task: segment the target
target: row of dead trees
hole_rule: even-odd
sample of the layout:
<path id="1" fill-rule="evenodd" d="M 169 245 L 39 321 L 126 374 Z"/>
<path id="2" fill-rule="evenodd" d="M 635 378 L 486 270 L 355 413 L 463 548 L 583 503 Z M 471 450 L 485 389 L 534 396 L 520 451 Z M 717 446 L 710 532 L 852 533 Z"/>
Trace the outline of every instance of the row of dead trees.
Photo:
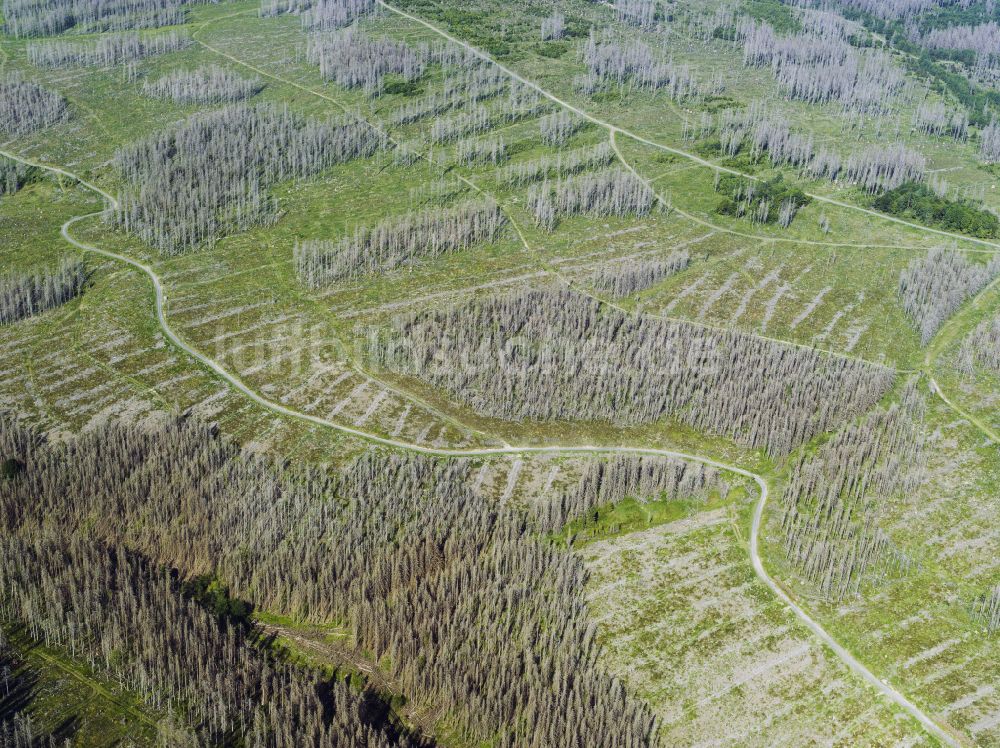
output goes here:
<path id="1" fill-rule="evenodd" d="M 652 287 L 666 278 L 686 269 L 690 263 L 690 255 L 685 248 L 672 253 L 665 258 L 649 259 L 629 259 L 613 261 L 603 264 L 590 275 L 590 282 L 595 289 L 616 298 L 620 298 L 631 295 Z"/>
<path id="2" fill-rule="evenodd" d="M 181 32 L 171 31 L 166 33 L 150 34 L 127 33 L 102 36 L 95 42 L 55 40 L 32 42 L 27 45 L 27 58 L 32 65 L 45 68 L 57 68 L 73 66 L 106 67 L 125 65 L 170 52 L 181 50 L 192 44 L 190 36 Z"/>
<path id="3" fill-rule="evenodd" d="M 532 185 L 528 193 L 528 205 L 538 225 L 550 231 L 554 230 L 562 216 L 573 215 L 608 216 L 646 216 L 652 211 L 656 201 L 655 193 L 646 183 L 630 171 L 618 167 L 594 173 L 586 173 L 551 182 Z"/>
<path id="4" fill-rule="evenodd" d="M 386 219 L 372 226 L 358 226 L 353 236 L 338 241 L 310 240 L 299 242 L 294 249 L 294 265 L 300 281 L 311 288 L 318 288 L 338 281 L 382 274 L 419 261 L 471 248 L 475 245 L 497 241 L 506 223 L 506 217 L 494 200 L 488 199 L 479 201 L 468 201 L 451 208 L 429 208 L 422 211 Z"/>
<path id="5" fill-rule="evenodd" d="M 582 172 L 609 166 L 616 159 L 614 151 L 609 142 L 602 142 L 593 146 L 585 146 L 568 150 L 562 150 L 552 155 L 543 155 L 533 159 L 513 163 L 501 170 L 499 177 L 500 183 L 509 186 L 521 186 L 535 182 L 550 180 L 559 180 Z"/>
<path id="6" fill-rule="evenodd" d="M 142 88 L 144 94 L 153 98 L 168 99 L 181 104 L 214 104 L 233 103 L 250 98 L 258 93 L 263 87 L 259 78 L 246 79 L 217 65 L 207 65 L 191 70 L 176 70 L 154 81 L 147 81 Z"/>
<path id="7" fill-rule="evenodd" d="M 3 0 L 4 31 L 8 34 L 18 38 L 54 35 L 72 29 L 78 32 L 91 33 L 176 25 L 184 22 L 184 0 Z"/>

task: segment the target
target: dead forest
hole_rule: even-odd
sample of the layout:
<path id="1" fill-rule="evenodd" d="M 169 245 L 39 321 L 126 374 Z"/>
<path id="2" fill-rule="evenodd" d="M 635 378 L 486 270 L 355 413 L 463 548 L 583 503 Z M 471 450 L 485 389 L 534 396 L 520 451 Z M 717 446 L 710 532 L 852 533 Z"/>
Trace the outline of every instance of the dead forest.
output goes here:
<path id="1" fill-rule="evenodd" d="M 819 433 L 864 412 L 882 397 L 894 381 L 894 372 L 887 368 L 775 343 L 744 333 L 721 331 L 690 323 L 626 315 L 570 290 L 545 289 L 485 298 L 464 304 L 397 317 L 389 335 L 373 335 L 368 344 L 370 359 L 379 366 L 427 381 L 471 406 L 479 414 L 510 420 L 595 420 L 623 424 L 649 423 L 668 417 L 780 456 Z"/>
<path id="2" fill-rule="evenodd" d="M 959 307 L 964 301 L 978 292 L 1000 274 L 1000 257 L 994 257 L 984 263 L 969 260 L 956 251 L 943 247 L 934 247 L 922 258 L 914 260 L 900 273 L 898 291 L 904 307 L 920 331 L 922 342 L 926 344 L 943 324 Z"/>
<path id="3" fill-rule="evenodd" d="M 34 636 L 67 645 L 160 708 L 175 705 L 184 726 L 209 739 L 226 733 L 250 739 L 263 729 L 267 745 L 393 745 L 386 735 L 357 721 L 356 696 L 293 667 L 270 664 L 256 632 L 236 622 L 214 621 L 179 589 L 174 577 L 157 569 L 175 568 L 182 578 L 208 574 L 225 580 L 235 600 L 310 621 L 346 621 L 359 648 L 380 658 L 391 653 L 392 673 L 411 695 L 443 706 L 472 737 L 495 736 L 501 745 L 543 745 L 578 740 L 591 745 L 613 736 L 618 746 L 652 745 L 656 726 L 648 711 L 597 666 L 593 629 L 581 596 L 585 573 L 578 559 L 525 531 L 530 518 L 472 492 L 469 463 L 369 453 L 339 475 L 314 468 L 283 467 L 242 454 L 196 421 L 166 417 L 154 426 L 113 425 L 65 443 L 49 443 L 6 417 L 0 423 L 0 448 L 16 462 L 16 476 L 0 494 L 5 527 L 3 586 L 20 588 L 22 596 L 0 607 L 5 618 L 30 627 Z M 343 709 L 318 709 L 317 694 L 331 691 Z M 44 521 L 51 530 L 42 545 L 23 540 Z M 138 619 L 150 622 L 141 638 L 122 639 Z M 205 670 L 181 672 L 174 669 L 189 658 L 207 665 Z M 111 662 L 106 647 L 117 641 L 128 644 Z"/>
<path id="4" fill-rule="evenodd" d="M 60 122 L 67 118 L 69 111 L 66 101 L 59 95 L 36 84 L 25 81 L 16 76 L 8 76 L 0 81 L 0 131 L 11 137 L 23 137 L 43 128 Z"/>
<path id="5" fill-rule="evenodd" d="M 537 224 L 551 231 L 555 229 L 561 217 L 569 215 L 612 216 L 641 216 L 649 214 L 655 206 L 655 195 L 650 187 L 631 172 L 618 168 L 595 173 L 568 177 L 553 184 L 547 181 L 530 187 L 528 193 L 528 205 L 534 216 Z"/>
<path id="6" fill-rule="evenodd" d="M 421 212 L 408 214 L 396 219 L 388 219 L 372 227 L 358 227 L 352 237 L 335 243 L 325 240 L 308 240 L 297 244 L 293 255 L 298 279 L 313 289 L 344 279 L 351 279 L 388 272 L 409 263 L 467 249 L 477 244 L 494 242 L 498 239 L 507 219 L 493 200 L 476 202 L 467 202 L 446 210 L 428 208 Z"/>
<path id="7" fill-rule="evenodd" d="M 84 265 L 78 258 L 64 260 L 57 268 L 32 274 L 0 276 L 0 325 L 10 324 L 62 305 L 82 292 L 86 279 Z"/>
<path id="8" fill-rule="evenodd" d="M 282 179 L 308 176 L 330 166 L 357 157 L 370 155 L 382 146 L 382 136 L 369 125 L 350 118 L 332 121 L 307 120 L 273 107 L 236 105 L 215 112 L 195 115 L 182 124 L 118 151 L 114 161 L 126 188 L 112 217 L 113 223 L 143 239 L 166 254 L 178 254 L 211 243 L 226 234 L 275 221 L 277 205 L 266 189 Z"/>
<path id="9" fill-rule="evenodd" d="M 883 578 L 906 573 L 913 562 L 906 554 L 898 550 L 879 526 L 884 503 L 896 494 L 914 490 L 922 480 L 921 471 L 913 467 L 922 464 L 922 425 L 926 406 L 912 381 L 905 389 L 901 402 L 874 412 L 858 423 L 851 424 L 839 432 L 812 455 L 802 455 L 794 465 L 783 496 L 784 512 L 782 520 L 783 539 L 786 555 L 822 594 L 837 601 L 858 595 L 863 584 L 875 584 Z"/>
<path id="10" fill-rule="evenodd" d="M 966 376 L 973 376 L 978 366 L 1000 375 L 1000 316 L 995 316 L 982 322 L 968 335 L 964 338 L 958 353 L 957 366 Z"/>
<path id="11" fill-rule="evenodd" d="M 261 0 L 250 7 L 206 0 L 1 0 L 0 148 L 0 218 L 0 748 L 64 748 L 74 744 L 72 719 L 52 731 L 35 723 L 57 670 L 125 724 L 136 714 L 161 746 L 239 748 L 571 748 L 741 744 L 729 710 L 758 713 L 748 744 L 848 743 L 880 707 L 832 726 L 833 701 L 887 694 L 886 744 L 921 745 L 924 708 L 935 724 L 982 699 L 981 734 L 1000 734 L 992 670 L 969 688 L 961 669 L 988 659 L 1000 633 L 1000 586 L 994 583 L 995 391 L 1000 374 L 996 179 L 1000 172 L 1000 0 L 725 0 L 720 4 L 643 0 L 530 3 L 404 0 Z M 800 678 L 811 699 L 776 715 L 761 696 L 785 698 L 778 677 Z M 599 611 L 602 563 L 635 601 Z M 769 730 L 790 716 L 803 721 L 793 738 Z M 861 629 L 907 609 L 875 634 Z M 663 583 L 685 573 L 702 588 Z"/>

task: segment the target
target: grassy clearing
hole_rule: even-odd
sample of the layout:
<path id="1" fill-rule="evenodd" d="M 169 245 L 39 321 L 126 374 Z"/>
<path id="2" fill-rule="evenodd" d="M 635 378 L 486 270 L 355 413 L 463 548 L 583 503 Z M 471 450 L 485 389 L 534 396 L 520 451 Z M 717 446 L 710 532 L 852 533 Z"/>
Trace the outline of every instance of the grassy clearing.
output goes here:
<path id="1" fill-rule="evenodd" d="M 15 713 L 30 716 L 36 735 L 53 735 L 59 740 L 82 746 L 149 745 L 155 741 L 159 716 L 131 694 L 91 672 L 86 665 L 72 660 L 59 651 L 37 644 L 22 630 L 5 627 L 3 632 L 21 660 L 21 668 L 13 674 L 30 684 L 26 691 L 9 693 L 0 699 L 0 719 L 10 718 Z"/>
<path id="2" fill-rule="evenodd" d="M 675 500 L 663 500 L 629 497 L 619 502 L 598 507 L 584 516 L 569 523 L 558 539 L 564 540 L 575 548 L 682 520 L 704 512 L 710 512 L 723 508 L 746 503 L 751 494 L 748 484 L 738 484 L 731 487 L 726 496 L 714 491 L 706 502 L 687 499 Z"/>
<path id="3" fill-rule="evenodd" d="M 662 721 L 665 740 L 672 745 L 704 741 L 724 745 L 826 744 L 843 745 L 878 745 L 901 741 L 930 746 L 915 725 L 878 700 L 873 700 L 868 689 L 857 684 L 834 657 L 814 644 L 810 636 L 757 579 L 747 557 L 743 532 L 750 507 L 748 503 L 702 512 L 671 524 L 587 545 L 581 552 L 592 575 L 588 593 L 609 665 L 635 691 L 648 700 Z"/>
<path id="4" fill-rule="evenodd" d="M 65 242 L 59 233 L 62 223 L 77 215 L 100 210 L 102 206 L 92 193 L 65 180 L 62 186 L 55 179 L 42 178 L 13 195 L 0 200 L 0 254 L 3 272 L 30 272 L 57 265 L 62 258 L 71 255 L 78 255 L 78 251 Z"/>

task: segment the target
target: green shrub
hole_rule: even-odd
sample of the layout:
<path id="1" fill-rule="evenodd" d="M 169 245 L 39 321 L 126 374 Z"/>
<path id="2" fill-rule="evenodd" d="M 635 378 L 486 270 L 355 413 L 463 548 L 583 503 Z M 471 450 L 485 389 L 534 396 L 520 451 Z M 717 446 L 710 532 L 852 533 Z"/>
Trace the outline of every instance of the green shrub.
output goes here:
<path id="1" fill-rule="evenodd" d="M 809 197 L 799 188 L 784 182 L 783 175 L 779 174 L 766 181 L 754 181 L 738 175 L 726 174 L 720 176 L 716 190 L 726 198 L 716 207 L 716 212 L 723 215 L 752 218 L 761 223 L 771 224 L 779 222 L 782 205 L 789 201 L 793 209 L 787 221 L 800 209 L 811 201 Z M 759 214 L 766 202 L 767 206 L 766 216 Z"/>
<path id="2" fill-rule="evenodd" d="M 247 622 L 252 611 L 251 606 L 247 603 L 230 596 L 228 588 L 211 575 L 202 575 L 185 582 L 182 588 L 183 593 L 197 602 L 204 608 L 219 618 L 235 622 Z"/>
<path id="3" fill-rule="evenodd" d="M 14 458 L 7 458 L 0 461 L 0 478 L 8 480 L 12 479 L 22 472 L 24 468 L 23 464 L 18 460 Z"/>
<path id="4" fill-rule="evenodd" d="M 908 182 L 877 197 L 873 202 L 873 208 L 892 215 L 918 221 L 927 225 L 961 233 L 980 238 L 1000 238 L 1000 220 L 993 213 L 979 208 L 970 201 L 964 200 L 957 201 L 939 197 L 923 183 Z"/>
<path id="5" fill-rule="evenodd" d="M 757 20 L 770 24 L 778 34 L 794 33 L 801 30 L 801 25 L 792 8 L 778 0 L 749 0 L 744 7 L 747 14 Z"/>
<path id="6" fill-rule="evenodd" d="M 415 81 L 407 81 L 400 79 L 394 79 L 386 82 L 383 88 L 383 93 L 388 95 L 395 94 L 399 94 L 407 96 L 413 96 L 418 95 L 423 92 L 423 88 Z"/>
<path id="7" fill-rule="evenodd" d="M 546 43 L 539 44 L 537 50 L 540 55 L 552 59 L 557 59 L 563 56 L 568 49 L 568 45 L 564 42 L 544 42 Z"/>

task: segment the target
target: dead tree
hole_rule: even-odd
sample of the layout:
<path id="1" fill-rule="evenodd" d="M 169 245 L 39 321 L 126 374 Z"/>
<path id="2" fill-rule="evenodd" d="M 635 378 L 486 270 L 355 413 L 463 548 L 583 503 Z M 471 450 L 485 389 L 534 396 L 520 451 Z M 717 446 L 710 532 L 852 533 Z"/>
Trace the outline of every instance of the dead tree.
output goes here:
<path id="1" fill-rule="evenodd" d="M 570 150 L 564 150 L 554 155 L 544 155 L 534 159 L 511 164 L 502 170 L 499 179 L 504 185 L 521 186 L 535 182 L 552 179 L 558 180 L 572 175 L 610 165 L 616 158 L 609 142 L 602 142 L 595 146 L 585 146 Z"/>
<path id="2" fill-rule="evenodd" d="M 768 23 L 745 19 L 738 25 L 737 38 L 742 47 L 744 66 L 769 68 L 788 96 L 812 103 L 838 102 L 846 109 L 870 115 L 885 114 L 893 98 L 902 88 L 905 78 L 902 70 L 881 50 L 860 53 L 850 43 L 846 26 L 835 21 L 816 23 L 795 34 L 784 36 L 778 35 Z"/>
<path id="3" fill-rule="evenodd" d="M 85 273 L 83 263 L 78 259 L 65 259 L 55 270 L 32 274 L 0 276 L 0 325 L 9 324 L 60 306 L 81 293 L 85 282 Z"/>
<path id="4" fill-rule="evenodd" d="M 907 182 L 923 180 L 926 169 L 926 159 L 918 153 L 900 143 L 888 146 L 872 146 L 859 153 L 853 154 L 849 157 L 844 167 L 844 172 L 847 179 L 855 183 L 868 193 L 874 193 L 893 189 Z"/>
<path id="5" fill-rule="evenodd" d="M 994 121 L 991 124 L 983 129 L 980 134 L 980 143 L 979 154 L 981 159 L 984 163 L 991 164 L 1000 163 L 1000 122 Z"/>
<path id="6" fill-rule="evenodd" d="M 387 273 L 404 265 L 450 253 L 461 251 L 478 244 L 496 242 L 506 222 L 504 214 L 493 200 L 467 202 L 450 209 L 427 209 L 419 213 L 411 213 L 399 218 L 389 218 L 371 227 L 358 227 L 353 236 L 336 242 L 320 240 L 299 241 L 294 250 L 294 263 L 299 280 L 311 288 L 318 288 L 337 281 Z"/>
<path id="7" fill-rule="evenodd" d="M 265 632 L 251 621 L 231 618 L 227 611 L 206 610 L 170 571 L 121 546 L 108 545 L 77 531 L 54 537 L 40 532 L 36 539 L 5 535 L 0 542 L 0 579 L 5 591 L 0 597 L 0 620 L 24 628 L 32 639 L 76 657 L 123 689 L 138 694 L 152 710 L 181 709 L 180 725 L 197 734 L 199 744 L 226 744 L 238 738 L 241 743 L 288 748 L 304 745 L 343 748 L 402 746 L 416 748 L 419 744 L 362 720 L 364 696 L 354 692 L 346 681 L 325 677 L 308 668 L 291 664 L 267 648 Z"/>
<path id="8" fill-rule="evenodd" d="M 586 93 L 594 93 L 600 88 L 612 85 L 621 90 L 635 89 L 667 92 L 674 99 L 680 101 L 699 98 L 709 90 L 698 79 L 690 65 L 674 63 L 672 59 L 662 52 L 656 52 L 646 43 L 633 39 L 619 40 L 606 36 L 600 37 L 593 31 L 583 50 L 583 58 L 588 70 L 587 76 L 576 80 L 576 87 Z"/>
<path id="9" fill-rule="evenodd" d="M 630 260 L 612 261 L 601 266 L 591 276 L 591 282 L 596 289 L 617 298 L 628 296 L 649 288 L 666 278 L 687 268 L 690 262 L 688 250 L 679 250 L 662 259 L 646 260 Z"/>
<path id="10" fill-rule="evenodd" d="M 968 112 L 963 109 L 950 109 L 942 102 L 923 102 L 917 109 L 914 119 L 914 125 L 920 131 L 929 135 L 950 137 L 956 140 L 964 142 L 968 138 L 969 130 Z"/>
<path id="11" fill-rule="evenodd" d="M 12 75 L 0 80 L 0 131 L 11 137 L 22 137 L 67 119 L 69 112 L 66 102 L 59 94 L 47 90 L 33 83 L 26 82 L 16 75 Z"/>
<path id="12" fill-rule="evenodd" d="M 555 41 L 564 38 L 566 27 L 564 14 L 556 9 L 550 16 L 542 19 L 541 24 L 541 41 Z"/>
<path id="13" fill-rule="evenodd" d="M 502 137 L 475 139 L 467 139 L 458 142 L 455 147 L 455 160 L 466 166 L 488 165 L 497 166 L 507 160 L 507 145 Z"/>
<path id="14" fill-rule="evenodd" d="M 307 45 L 306 58 L 310 63 L 318 66 L 323 77 L 347 88 L 362 88 L 370 95 L 377 95 L 382 92 L 385 76 L 389 74 L 399 75 L 406 81 L 413 81 L 421 77 L 424 71 L 424 64 L 418 55 L 405 44 L 387 38 L 373 39 L 354 27 L 325 33 L 310 34 Z"/>
<path id="15" fill-rule="evenodd" d="M 354 23 L 360 19 L 370 17 L 377 13 L 379 6 L 372 0 L 320 0 L 311 4 L 310 8 L 301 13 L 301 20 L 304 28 L 312 30 L 331 30 L 346 27 Z M 264 2 L 273 2 L 276 0 L 264 0 Z"/>
<path id="16" fill-rule="evenodd" d="M 980 323 L 972 332 L 963 339 L 956 362 L 959 370 L 967 376 L 973 376 L 976 372 L 976 367 L 982 367 L 996 374 L 1000 374 L 1000 314 Z"/>
<path id="17" fill-rule="evenodd" d="M 992 634 L 1000 630 L 1000 586 L 999 584 L 973 602 L 971 609 L 973 618 L 983 623 L 988 633 Z"/>
<path id="18" fill-rule="evenodd" d="M 1000 273 L 1000 255 L 994 257 L 987 263 L 971 262 L 960 252 L 939 246 L 929 250 L 925 257 L 912 261 L 899 275 L 898 293 L 904 308 L 920 332 L 922 344 L 926 345 L 945 321 L 959 308 L 964 301 L 977 293 Z"/>
<path id="19" fill-rule="evenodd" d="M 543 142 L 547 145 L 557 147 L 564 145 L 572 136 L 584 126 L 585 122 L 563 109 L 542 117 L 539 121 L 540 130 Z"/>
<path id="20" fill-rule="evenodd" d="M 181 104 L 200 103 L 210 104 L 231 103 L 247 99 L 257 94 L 263 86 L 259 78 L 246 79 L 216 65 L 201 66 L 193 71 L 181 70 L 175 71 L 155 81 L 144 83 L 142 90 L 145 95 L 156 98 L 169 99 Z"/>
<path id="21" fill-rule="evenodd" d="M 657 0 L 614 0 L 614 6 L 618 19 L 624 23 L 644 29 L 651 29 L 656 26 L 657 18 Z"/>

